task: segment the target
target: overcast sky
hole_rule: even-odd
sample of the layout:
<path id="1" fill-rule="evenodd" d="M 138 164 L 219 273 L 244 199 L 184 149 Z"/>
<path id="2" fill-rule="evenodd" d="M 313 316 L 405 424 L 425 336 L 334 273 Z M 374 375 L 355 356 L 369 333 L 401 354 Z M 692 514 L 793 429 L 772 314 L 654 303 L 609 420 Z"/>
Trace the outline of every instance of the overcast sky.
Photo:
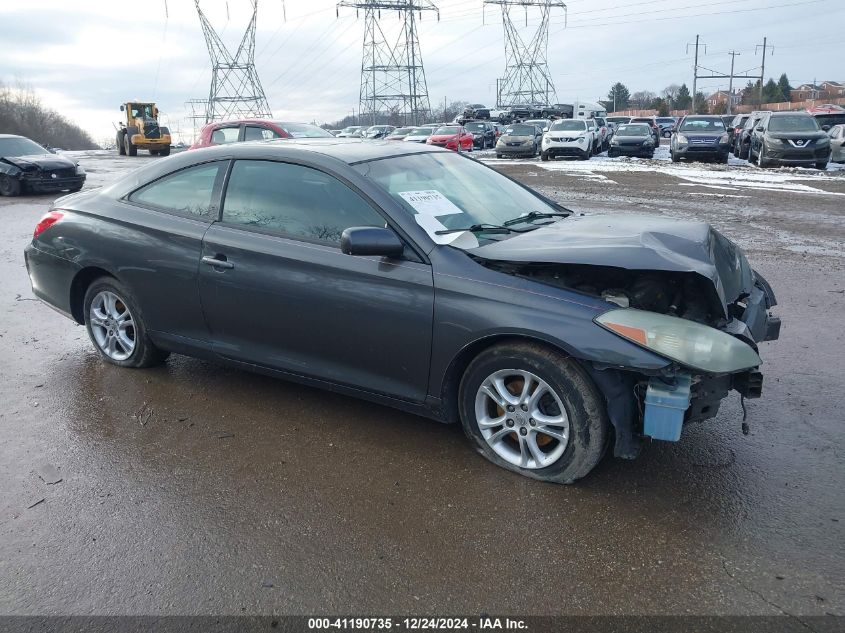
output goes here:
<path id="1" fill-rule="evenodd" d="M 560 101 L 603 99 L 614 81 L 621 81 L 630 89 L 658 92 L 670 83 L 692 83 L 692 52 L 686 49 L 698 33 L 708 49 L 699 62 L 705 67 L 727 73 L 730 67 L 729 50 L 737 50 L 736 72 L 760 67 L 760 55 L 754 51 L 766 35 L 775 52 L 767 58 L 766 77 L 787 73 L 793 85 L 815 80 L 845 80 L 845 0 L 569 0 L 566 25 L 563 10 L 554 11 L 549 33 L 549 66 Z M 191 134 L 184 119 L 186 99 L 207 97 L 210 80 L 210 64 L 193 0 L 147 0 L 140 2 L 105 0 L 29 0 L 25 2 L 0 1 L 0 80 L 8 84 L 22 81 L 34 88 L 46 103 L 87 128 L 97 140 L 112 135 L 120 103 L 131 99 L 156 100 L 172 126 Z M 364 22 L 352 9 L 340 9 L 338 18 L 333 0 L 284 0 L 287 21 L 283 21 L 282 0 L 259 0 L 256 66 L 275 117 L 290 120 L 329 122 L 357 110 Z M 440 22 L 432 12 L 424 14 L 418 31 L 432 106 L 457 99 L 494 105 L 496 78 L 502 75 L 505 63 L 501 14 L 494 6 L 482 10 L 482 0 L 440 0 Z M 250 15 L 250 0 L 201 0 L 201 6 L 230 49 L 236 48 Z M 726 79 L 699 82 L 705 92 L 727 87 Z M 522 25 L 526 40 L 537 19 L 529 10 L 527 29 Z M 382 22 L 398 30 L 398 18 L 384 13 Z"/>

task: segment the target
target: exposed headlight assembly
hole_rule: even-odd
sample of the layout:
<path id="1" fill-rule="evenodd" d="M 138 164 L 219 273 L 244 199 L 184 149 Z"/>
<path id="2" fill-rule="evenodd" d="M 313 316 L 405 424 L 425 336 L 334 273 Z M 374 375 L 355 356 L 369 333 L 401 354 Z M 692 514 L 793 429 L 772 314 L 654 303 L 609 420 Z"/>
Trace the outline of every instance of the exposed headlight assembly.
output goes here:
<path id="1" fill-rule="evenodd" d="M 86 173 L 84 168 L 80 165 L 76 165 L 75 172 L 78 175 L 82 175 Z"/>
<path id="2" fill-rule="evenodd" d="M 595 322 L 618 335 L 632 342 L 686 366 L 710 373 L 731 373 L 761 365 L 760 356 L 747 344 L 724 332 L 702 324 L 672 316 L 629 308 L 611 310 L 596 317 Z"/>
<path id="3" fill-rule="evenodd" d="M 725 133 L 721 135 L 719 139 L 719 143 L 723 143 L 721 144 L 727 143 L 730 141 L 730 137 L 728 133 Z"/>
<path id="4" fill-rule="evenodd" d="M 688 139 L 685 135 L 679 134 L 678 133 L 676 138 L 678 144 L 688 144 Z"/>

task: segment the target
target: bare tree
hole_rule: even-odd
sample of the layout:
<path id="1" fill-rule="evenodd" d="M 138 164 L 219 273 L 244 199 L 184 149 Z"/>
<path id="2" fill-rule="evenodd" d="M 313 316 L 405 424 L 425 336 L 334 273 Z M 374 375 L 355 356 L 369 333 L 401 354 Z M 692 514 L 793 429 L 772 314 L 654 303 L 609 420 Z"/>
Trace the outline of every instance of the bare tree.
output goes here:
<path id="1" fill-rule="evenodd" d="M 631 96 L 629 102 L 631 107 L 635 109 L 643 109 L 650 108 L 652 103 L 657 96 L 651 91 L 644 90 L 642 91 L 634 92 Z"/>
<path id="2" fill-rule="evenodd" d="M 72 150 L 93 149 L 98 147 L 89 134 L 81 128 L 53 110 L 46 108 L 32 89 L 24 84 L 18 84 L 14 89 L 0 82 L 0 130 L 4 133 L 16 134 L 28 137 L 47 147 L 59 147 Z"/>

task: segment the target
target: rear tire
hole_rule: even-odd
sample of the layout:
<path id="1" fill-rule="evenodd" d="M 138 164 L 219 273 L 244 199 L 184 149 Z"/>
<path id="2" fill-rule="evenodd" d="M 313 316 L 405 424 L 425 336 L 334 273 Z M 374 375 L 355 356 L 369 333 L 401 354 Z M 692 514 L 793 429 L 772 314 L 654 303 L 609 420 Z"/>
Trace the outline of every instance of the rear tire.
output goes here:
<path id="1" fill-rule="evenodd" d="M 7 175 L 0 175 L 0 196 L 11 197 L 20 195 L 21 191 L 21 185 L 20 181 Z"/>
<path id="2" fill-rule="evenodd" d="M 126 153 L 125 142 L 124 138 L 125 134 L 123 132 L 119 132 L 116 140 L 118 148 L 119 155 L 125 155 Z"/>
<path id="3" fill-rule="evenodd" d="M 505 469 L 542 481 L 570 484 L 587 475 L 601 460 L 609 434 L 609 424 L 603 399 L 587 373 L 577 362 L 558 351 L 534 344 L 517 342 L 498 345 L 483 352 L 471 362 L 462 379 L 459 391 L 459 411 L 464 431 L 475 449 L 491 462 Z"/>
<path id="4" fill-rule="evenodd" d="M 84 295 L 83 310 L 86 328 L 94 346 L 105 361 L 121 367 L 132 368 L 147 368 L 161 363 L 170 355 L 155 346 L 149 338 L 137 304 L 128 289 L 112 277 L 100 277 L 92 282 Z"/>
<path id="5" fill-rule="evenodd" d="M 158 152 L 160 156 L 169 156 L 171 150 L 170 146 L 166 146 L 159 150 L 159 152 Z"/>

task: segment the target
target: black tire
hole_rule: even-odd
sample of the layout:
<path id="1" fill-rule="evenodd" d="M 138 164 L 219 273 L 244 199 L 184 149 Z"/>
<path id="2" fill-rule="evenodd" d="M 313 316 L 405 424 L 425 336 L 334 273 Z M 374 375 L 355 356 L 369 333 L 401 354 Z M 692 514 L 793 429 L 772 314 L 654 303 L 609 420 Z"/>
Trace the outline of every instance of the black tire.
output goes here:
<path id="1" fill-rule="evenodd" d="M 123 131 L 117 133 L 116 141 L 118 149 L 119 155 L 126 155 L 125 142 L 124 137 L 125 135 Z"/>
<path id="2" fill-rule="evenodd" d="M 571 484 L 585 476 L 598 464 L 604 452 L 609 436 L 609 423 L 603 398 L 587 373 L 577 362 L 558 351 L 535 344 L 515 342 L 495 346 L 484 351 L 472 361 L 464 374 L 459 391 L 459 411 L 464 431 L 475 449 L 494 464 L 534 479 L 553 483 Z M 548 466 L 537 468 L 525 468 L 511 463 L 498 454 L 488 443 L 479 428 L 476 417 L 476 394 L 485 380 L 498 370 L 526 370 L 547 383 L 560 399 L 569 422 L 569 438 L 559 458 Z M 514 442 L 519 436 L 515 433 L 505 441 Z M 527 416 L 516 411 L 515 416 Z"/>
<path id="3" fill-rule="evenodd" d="M 828 161 L 822 161 L 820 162 L 816 162 L 815 167 L 819 170 L 826 170 L 828 165 Z"/>
<path id="4" fill-rule="evenodd" d="M 499 159 L 503 158 L 503 154 L 499 153 L 498 154 L 497 152 L 496 157 Z"/>
<path id="5" fill-rule="evenodd" d="M 155 150 L 151 149 L 149 151 L 150 155 L 154 156 L 159 155 L 159 150 Z"/>
<path id="6" fill-rule="evenodd" d="M 171 150 L 170 146 L 166 146 L 159 150 L 159 152 L 158 152 L 160 156 L 169 156 Z"/>
<path id="7" fill-rule="evenodd" d="M 608 158 L 615 158 L 617 155 L 613 150 L 609 149 L 608 152 Z"/>
<path id="8" fill-rule="evenodd" d="M 131 142 L 131 133 L 127 132 L 124 136 L 124 141 L 125 153 L 130 156 L 137 156 L 138 147 Z"/>
<path id="9" fill-rule="evenodd" d="M 162 363 L 170 354 L 157 348 L 148 337 L 145 325 L 137 303 L 127 288 L 111 277 L 100 277 L 92 282 L 86 291 L 83 303 L 83 312 L 87 332 L 96 350 L 105 361 L 118 366 L 128 368 L 142 368 L 151 367 Z M 132 321 L 134 325 L 134 351 L 124 360 L 117 360 L 109 356 L 101 349 L 94 336 L 90 317 L 91 311 L 91 305 L 96 295 L 103 291 L 108 291 L 116 295 L 132 315 Z"/>
<path id="10" fill-rule="evenodd" d="M 540 156 L 541 160 L 544 161 L 544 162 L 549 160 L 549 156 L 547 151 L 543 151 Z"/>
<path id="11" fill-rule="evenodd" d="M 0 174 L 0 196 L 9 197 L 19 196 L 21 192 L 21 182 L 15 178 L 4 174 Z"/>
<path id="12" fill-rule="evenodd" d="M 678 157 L 675 153 L 670 151 L 671 162 L 676 163 L 680 162 L 680 157 Z"/>

